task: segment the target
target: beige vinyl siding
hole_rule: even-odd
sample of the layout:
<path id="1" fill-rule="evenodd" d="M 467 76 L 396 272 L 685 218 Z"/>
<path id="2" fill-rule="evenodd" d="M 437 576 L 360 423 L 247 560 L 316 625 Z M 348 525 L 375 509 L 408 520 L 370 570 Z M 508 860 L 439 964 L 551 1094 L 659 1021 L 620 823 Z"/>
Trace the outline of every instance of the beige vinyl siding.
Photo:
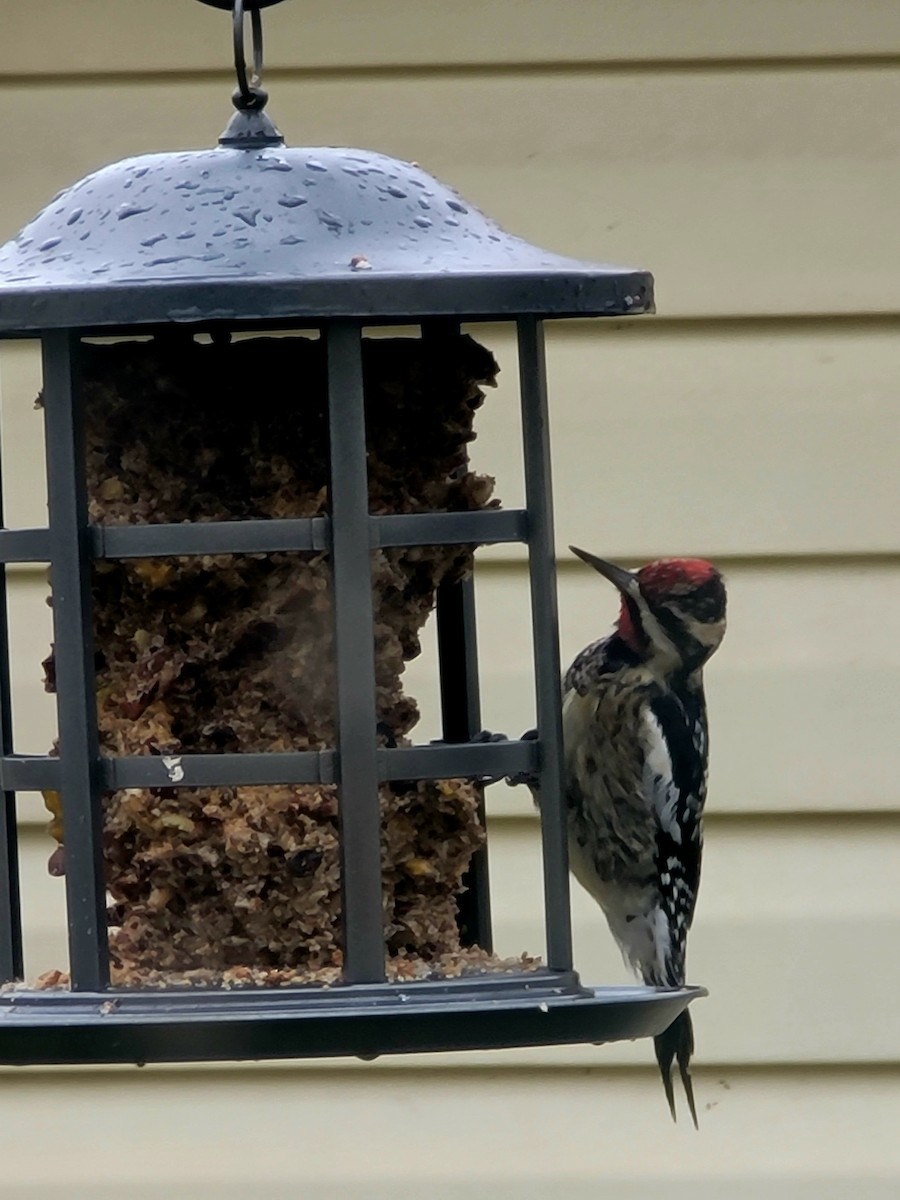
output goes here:
<path id="1" fill-rule="evenodd" d="M 541 1072 L 443 1070 L 414 1076 L 375 1064 L 362 1069 L 295 1072 L 287 1069 L 98 1071 L 91 1076 L 32 1072 L 0 1085 L 4 1099 L 4 1139 L 14 1146 L 34 1145 L 33 1154 L 16 1153 L 4 1159 L 5 1194 L 20 1200 L 42 1200 L 63 1185 L 74 1200 L 154 1200 L 161 1196 L 208 1200 L 289 1200 L 337 1196 L 352 1200 L 417 1200 L 425 1193 L 447 1200 L 547 1200 L 561 1193 L 576 1200 L 641 1200 L 662 1195 L 680 1200 L 763 1200 L 776 1194 L 796 1200 L 895 1200 L 898 1162 L 895 1113 L 896 1076 L 884 1071 L 791 1070 L 703 1073 L 702 1134 L 655 1119 L 657 1081 L 650 1071 L 590 1070 Z"/>
<path id="2" fill-rule="evenodd" d="M 795 59 L 802 61 L 883 59 L 900 53 L 900 12 L 893 0 L 718 0 L 577 0 L 434 0 L 341 0 L 340 6 L 307 1 L 266 13 L 266 60 L 275 70 L 344 72 L 377 68 L 444 69 L 475 64 L 494 70 L 512 65 L 649 63 L 654 68 L 686 62 Z M 223 67 L 228 18 L 177 0 L 155 0 L 151 7 L 134 0 L 119 0 L 128 17 L 112 16 L 108 0 L 78 0 L 78 19 L 73 18 L 71 0 L 32 0 L 5 13 L 7 53 L 0 74 L 32 76 L 217 71 Z"/>
<path id="3" fill-rule="evenodd" d="M 0 1070 L 0 1197 L 36 1200 L 63 1184 L 73 1200 L 251 1198 L 545 1200 L 561 1191 L 573 1199 L 893 1200 L 900 1188 L 900 1029 L 897 1014 L 900 932 L 900 507 L 897 394 L 900 371 L 900 154 L 894 118 L 900 99 L 900 7 L 895 0 L 469 0 L 351 0 L 335 5 L 294 2 L 266 11 L 272 113 L 292 143 L 363 145 L 418 161 L 512 230 L 560 252 L 650 266 L 657 278 L 659 318 L 551 326 L 548 346 L 564 658 L 607 629 L 616 605 L 610 588 L 567 554 L 569 542 L 632 563 L 665 553 L 709 554 L 725 568 L 730 590 L 730 634 L 707 674 L 712 726 L 711 789 L 703 884 L 689 956 L 691 978 L 711 991 L 695 1008 L 700 1133 L 669 1123 L 648 1043 L 325 1063 L 98 1070 Z M 228 117 L 228 16 L 186 0 L 32 0 L 3 12 L 0 239 L 11 235 L 60 189 L 100 165 L 131 154 L 211 144 Z M 515 735 L 533 722 L 527 576 L 519 547 L 483 552 L 477 589 L 485 725 Z M 541 951 L 539 829 L 526 792 L 497 785 L 488 795 L 498 948 Z M 35 347 L 0 346 L 4 495 L 10 524 L 39 524 L 46 518 Z M 10 570 L 17 749 L 41 754 L 53 737 L 53 705 L 39 681 L 50 630 L 42 567 Z M 507 331 L 491 326 L 471 330 L 494 349 L 504 368 L 480 415 L 473 459 L 508 506 L 522 503 L 514 346 Z M 19 798 L 30 970 L 64 965 L 63 881 L 47 877 L 46 815 L 37 795 Z M 627 978 L 598 911 L 573 888 L 577 964 L 588 983 Z M 434 644 L 430 633 L 407 681 L 422 706 L 421 739 L 438 734 Z"/>

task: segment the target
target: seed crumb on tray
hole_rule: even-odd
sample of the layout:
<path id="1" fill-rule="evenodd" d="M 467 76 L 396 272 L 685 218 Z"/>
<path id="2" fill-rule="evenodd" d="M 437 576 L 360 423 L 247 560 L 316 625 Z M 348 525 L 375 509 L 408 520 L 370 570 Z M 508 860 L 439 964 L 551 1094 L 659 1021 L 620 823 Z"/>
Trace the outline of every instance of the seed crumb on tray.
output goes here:
<path id="1" fill-rule="evenodd" d="M 342 983 L 340 965 L 312 970 L 301 968 L 236 966 L 225 969 L 198 968 L 182 971 L 143 969 L 133 970 L 114 964 L 111 970 L 111 988 L 119 990 L 140 989 L 179 990 L 214 987 L 229 990 L 265 987 L 336 986 Z M 516 957 L 500 957 L 475 946 L 441 954 L 429 961 L 413 954 L 392 955 L 385 963 L 388 983 L 416 982 L 500 974 L 515 974 L 539 970 L 543 965 L 541 959 L 524 953 Z M 69 990 L 70 980 L 67 972 L 54 970 L 43 973 L 33 982 L 0 985 L 0 993 L 31 990 Z"/>

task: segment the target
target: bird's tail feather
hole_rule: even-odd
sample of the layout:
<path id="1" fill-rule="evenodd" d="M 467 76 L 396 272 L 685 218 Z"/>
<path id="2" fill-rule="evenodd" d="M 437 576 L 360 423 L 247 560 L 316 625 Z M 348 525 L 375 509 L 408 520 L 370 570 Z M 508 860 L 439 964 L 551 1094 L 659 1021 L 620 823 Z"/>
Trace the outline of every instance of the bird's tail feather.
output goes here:
<path id="1" fill-rule="evenodd" d="M 695 1128 L 699 1128 L 696 1111 L 691 1077 L 689 1069 L 691 1056 L 694 1049 L 693 1027 L 689 1011 L 685 1009 L 662 1034 L 658 1035 L 654 1040 L 656 1055 L 668 1103 L 673 1121 L 677 1120 L 672 1075 L 673 1062 L 677 1061 L 680 1075 Z"/>

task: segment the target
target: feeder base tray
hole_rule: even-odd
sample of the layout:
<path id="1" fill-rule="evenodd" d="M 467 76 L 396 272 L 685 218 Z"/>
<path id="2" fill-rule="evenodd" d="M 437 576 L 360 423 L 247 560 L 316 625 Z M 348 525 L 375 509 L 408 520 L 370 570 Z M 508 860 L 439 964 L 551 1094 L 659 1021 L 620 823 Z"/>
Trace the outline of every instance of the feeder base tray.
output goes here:
<path id="1" fill-rule="evenodd" d="M 270 989 L 123 991 L 85 993 L 14 990 L 0 995 L 0 1065 L 29 1065 L 224 1061 L 349 1056 L 371 1059 L 386 1054 L 632 1040 L 661 1033 L 692 1000 L 706 994 L 703 988 L 660 989 L 638 986 L 585 988 L 575 974 L 543 971 L 512 979 L 475 978 L 395 984 Z"/>

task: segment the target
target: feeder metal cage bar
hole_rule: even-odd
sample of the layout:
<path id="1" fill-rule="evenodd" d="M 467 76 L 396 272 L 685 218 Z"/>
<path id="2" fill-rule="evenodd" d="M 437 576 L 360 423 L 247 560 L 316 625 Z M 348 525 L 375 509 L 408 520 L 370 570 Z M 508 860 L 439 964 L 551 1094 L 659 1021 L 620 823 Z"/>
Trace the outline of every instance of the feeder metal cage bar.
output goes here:
<path id="1" fill-rule="evenodd" d="M 339 804 L 344 955 L 343 973 L 344 983 L 379 983 L 385 979 L 378 757 L 376 725 L 373 603 L 365 417 L 360 323 L 336 320 L 325 325 L 331 465 L 330 493 L 332 574 L 337 705 Z"/>
<path id="2" fill-rule="evenodd" d="M 467 743 L 481 730 L 474 578 L 470 576 L 458 582 L 440 585 L 437 591 L 436 609 L 441 699 L 444 741 L 450 743 Z M 465 945 L 477 945 L 490 952 L 493 948 L 487 844 L 476 849 L 463 880 L 463 889 L 458 899 L 461 939 Z M 486 828 L 484 787 L 478 786 L 478 817 L 482 828 Z"/>
<path id="3" fill-rule="evenodd" d="M 50 549 L 53 595 L 53 617 L 60 765 L 66 779 L 60 793 L 65 830 L 66 886 L 71 982 L 72 990 L 96 992 L 106 989 L 109 978 L 101 803 L 102 781 L 98 734 L 91 604 L 91 561 L 84 454 L 83 399 L 79 375 L 80 341 L 72 331 L 48 332 L 42 340 Z"/>
<path id="4" fill-rule="evenodd" d="M 450 744 L 469 743 L 482 729 L 478 659 L 474 572 L 464 579 L 439 585 L 436 595 L 436 618 L 443 741 Z M 491 953 L 493 948 L 488 849 L 487 843 L 476 850 L 463 880 L 463 889 L 458 898 L 460 935 L 463 945 L 477 945 Z M 432 345 L 460 335 L 461 323 L 451 320 L 434 320 L 421 324 L 423 342 Z M 482 828 L 486 829 L 484 786 L 478 787 L 478 818 Z M 527 537 L 527 513 L 518 512 L 517 541 Z M 491 519 L 495 512 L 480 510 L 471 516 Z M 487 525 L 481 519 L 480 526 L 487 532 Z"/>
<path id="5" fill-rule="evenodd" d="M 569 971 L 573 965 L 561 709 L 561 668 L 557 632 L 558 622 L 548 408 L 543 323 L 528 315 L 517 320 L 520 386 L 525 466 L 526 501 L 529 520 L 529 568 L 532 608 L 539 759 L 539 787 L 543 859 L 547 965 L 550 970 Z"/>
<path id="6" fill-rule="evenodd" d="M 0 985 L 20 979 L 24 976 L 23 948 L 16 820 L 16 799 L 14 790 L 5 789 L 0 796 Z M 9 636 L 6 563 L 0 563 L 0 751 L 4 757 L 13 752 L 12 699 L 9 658 L 10 640 Z M 0 528 L 3 524 L 2 468 L 0 468 Z"/>

